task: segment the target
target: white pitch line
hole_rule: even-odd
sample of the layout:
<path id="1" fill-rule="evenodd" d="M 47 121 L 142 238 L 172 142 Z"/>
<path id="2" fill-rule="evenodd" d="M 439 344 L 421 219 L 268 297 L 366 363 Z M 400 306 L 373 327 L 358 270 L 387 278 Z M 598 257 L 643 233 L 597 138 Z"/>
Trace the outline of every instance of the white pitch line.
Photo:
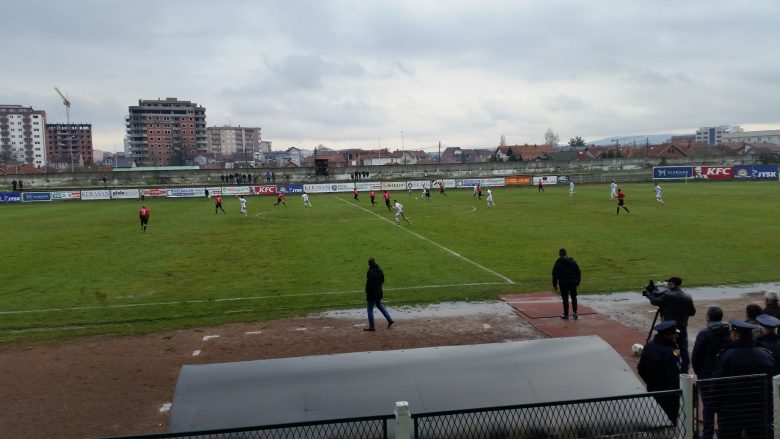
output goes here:
<path id="1" fill-rule="evenodd" d="M 460 254 L 417 233 L 412 231 L 405 227 L 404 226 L 403 230 L 425 241 L 430 243 L 463 260 L 476 266 L 481 269 L 490 273 L 502 279 L 509 284 L 514 284 L 514 282 L 509 278 L 486 267 L 476 262 L 471 260 Z M 394 225 L 394 222 L 376 213 L 338 197 L 335 198 L 349 205 L 360 209 Z"/>
<path id="2" fill-rule="evenodd" d="M 258 296 L 206 299 L 179 301 L 159 302 L 98 306 L 90 306 L 26 310 L 8 311 L 0 311 L 0 315 L 7 315 L 54 312 L 115 309 L 141 307 L 168 306 L 220 302 L 246 301 L 313 296 L 350 294 L 363 293 L 363 290 L 351 290 L 347 291 L 335 291 L 316 293 L 308 293 L 268 296 Z M 384 288 L 384 291 L 400 291 L 420 289 L 432 289 L 477 286 L 498 285 L 505 285 L 505 282 L 480 282 L 476 283 L 451 284 L 429 285 L 423 285 L 404 287 Z M 76 329 L 83 329 L 82 326 Z"/>

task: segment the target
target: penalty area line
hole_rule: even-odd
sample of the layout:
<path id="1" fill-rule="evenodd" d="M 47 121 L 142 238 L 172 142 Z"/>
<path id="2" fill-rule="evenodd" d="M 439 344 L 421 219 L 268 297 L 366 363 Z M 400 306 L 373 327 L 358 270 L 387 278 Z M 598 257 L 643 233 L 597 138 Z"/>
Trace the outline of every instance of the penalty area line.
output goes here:
<path id="1" fill-rule="evenodd" d="M 110 305 L 102 306 L 90 306 L 26 310 L 6 311 L 0 311 L 0 315 L 11 315 L 41 313 L 49 313 L 70 311 L 101 310 L 146 307 L 171 306 L 193 304 L 248 301 L 313 296 L 338 295 L 363 293 L 363 290 L 351 290 L 347 291 L 337 291 L 314 293 L 291 294 L 272 296 L 258 296 L 191 300 L 181 301 L 153 302 L 133 304 Z M 422 289 L 432 289 L 477 286 L 500 285 L 506 285 L 502 282 L 480 282 L 478 283 L 448 284 L 432 285 L 423 285 L 403 287 L 388 288 L 384 288 L 385 291 L 400 291 Z M 246 309 L 239 312 L 248 312 Z"/>
<path id="2" fill-rule="evenodd" d="M 434 245 L 447 252 L 477 267 L 502 279 L 509 284 L 514 284 L 514 281 L 507 277 L 480 264 L 442 245 L 404 227 L 403 230 L 429 243 Z M 360 209 L 394 225 L 394 222 L 376 213 L 336 196 L 337 199 L 349 205 Z"/>

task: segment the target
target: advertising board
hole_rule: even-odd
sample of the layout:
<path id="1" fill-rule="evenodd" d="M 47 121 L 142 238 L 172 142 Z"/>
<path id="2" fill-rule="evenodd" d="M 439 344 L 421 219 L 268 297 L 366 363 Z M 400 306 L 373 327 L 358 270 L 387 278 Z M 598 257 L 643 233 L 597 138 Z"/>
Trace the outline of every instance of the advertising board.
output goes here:
<path id="1" fill-rule="evenodd" d="M 736 179 L 750 179 L 773 180 L 778 180 L 778 169 L 777 165 L 735 165 L 733 172 L 733 177 Z"/>
<path id="2" fill-rule="evenodd" d="M 206 187 L 208 188 L 204 188 L 209 191 L 209 195 L 211 196 L 215 196 L 223 194 L 222 193 L 222 188 L 220 187 Z"/>
<path id="3" fill-rule="evenodd" d="M 111 199 L 111 195 L 110 190 L 104 189 L 102 190 L 87 190 L 81 191 L 81 200 L 107 200 Z"/>
<path id="4" fill-rule="evenodd" d="M 140 196 L 140 189 L 111 189 L 111 199 L 138 199 Z"/>
<path id="5" fill-rule="evenodd" d="M 694 169 L 694 178 L 699 179 L 729 179 L 733 178 L 733 166 L 697 166 L 692 169 Z"/>
<path id="6" fill-rule="evenodd" d="M 558 180 L 558 176 L 535 176 L 533 177 L 532 178 L 532 184 L 534 185 L 538 185 L 540 180 L 541 180 L 543 185 L 553 185 L 558 184 L 559 178 Z"/>
<path id="7" fill-rule="evenodd" d="M 356 182 L 355 185 L 356 189 L 363 192 L 370 191 L 379 191 L 381 188 L 381 183 L 379 182 Z"/>
<path id="8" fill-rule="evenodd" d="M 6 203 L 15 202 L 21 202 L 22 200 L 21 193 L 19 192 L 0 192 L 0 202 Z"/>
<path id="9" fill-rule="evenodd" d="M 157 188 L 151 188 L 149 189 L 143 189 L 141 193 L 145 197 L 166 197 L 168 192 L 168 190 L 167 189 Z"/>
<path id="10" fill-rule="evenodd" d="M 437 188 L 438 188 L 441 183 L 443 183 L 445 188 L 455 188 L 456 186 L 456 180 L 454 179 L 439 179 L 441 180 L 436 180 L 432 181 L 432 187 Z"/>
<path id="11" fill-rule="evenodd" d="M 407 190 L 406 182 L 382 182 L 381 185 L 381 189 L 379 190 L 396 191 L 400 191 Z"/>
<path id="12" fill-rule="evenodd" d="M 182 197 L 205 197 L 205 188 L 176 188 L 174 189 L 168 189 L 167 193 L 167 197 L 175 198 Z"/>
<path id="13" fill-rule="evenodd" d="M 245 195 L 249 195 L 253 193 L 249 186 L 225 186 L 227 187 L 222 187 L 221 191 L 221 195 L 226 196 Z"/>
<path id="14" fill-rule="evenodd" d="M 52 196 L 50 192 L 24 192 L 22 195 L 22 202 L 46 202 L 52 200 Z"/>
<path id="15" fill-rule="evenodd" d="M 52 192 L 52 200 L 63 200 L 80 199 L 80 195 L 81 195 L 79 191 L 63 191 L 59 192 Z"/>
<path id="16" fill-rule="evenodd" d="M 302 184 L 288 184 L 284 185 L 278 185 L 278 192 L 286 194 L 299 194 L 303 193 L 304 189 Z"/>
<path id="17" fill-rule="evenodd" d="M 531 177 L 529 176 L 515 176 L 511 177 L 506 177 L 504 178 L 505 182 L 505 185 L 526 185 L 526 186 L 531 184 Z"/>
<path id="18" fill-rule="evenodd" d="M 685 179 L 692 178 L 693 174 L 693 168 L 690 166 L 661 166 L 653 168 L 653 180 L 662 180 Z"/>
<path id="19" fill-rule="evenodd" d="M 256 195 L 271 195 L 276 194 L 276 186 L 274 185 L 266 185 L 262 186 L 254 186 L 250 189 L 252 189 L 252 193 Z"/>

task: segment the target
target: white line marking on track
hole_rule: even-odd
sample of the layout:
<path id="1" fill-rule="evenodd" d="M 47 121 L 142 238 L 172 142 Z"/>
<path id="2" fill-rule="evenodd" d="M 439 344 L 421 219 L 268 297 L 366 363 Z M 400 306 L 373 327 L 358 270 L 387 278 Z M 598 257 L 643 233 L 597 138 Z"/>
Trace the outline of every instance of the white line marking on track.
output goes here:
<path id="1" fill-rule="evenodd" d="M 159 410 L 160 413 L 164 413 L 170 411 L 170 409 L 172 405 L 172 403 L 168 402 L 167 403 L 163 403 Z"/>
<path id="2" fill-rule="evenodd" d="M 463 260 L 476 266 L 481 269 L 490 273 L 502 279 L 509 284 L 514 284 L 514 282 L 509 278 L 486 267 L 476 262 L 471 260 L 460 254 L 417 233 L 410 230 L 404 227 L 403 230 L 425 241 L 430 243 Z M 394 225 L 394 222 L 376 213 L 355 204 L 349 202 L 339 197 L 335 197 L 339 200 L 351 206 L 353 206 L 373 215 L 376 216 L 382 220 Z"/>
<path id="3" fill-rule="evenodd" d="M 305 331 L 309 330 L 305 327 L 298 327 L 300 328 L 296 328 L 295 331 Z"/>
<path id="4" fill-rule="evenodd" d="M 244 333 L 246 334 L 244 335 L 251 335 L 260 334 L 263 332 L 261 331 L 249 331 Z"/>
<path id="5" fill-rule="evenodd" d="M 195 349 L 197 350 L 193 351 L 192 356 L 195 357 L 200 355 L 201 351 L 200 349 Z"/>
<path id="6" fill-rule="evenodd" d="M 493 327 L 489 324 L 484 323 L 482 326 L 483 326 L 483 329 L 488 330 L 486 329 L 490 329 Z"/>
<path id="7" fill-rule="evenodd" d="M 351 290 L 347 291 L 335 291 L 316 293 L 308 293 L 268 296 L 257 296 L 194 300 L 129 304 L 98 306 L 90 306 L 28 310 L 6 311 L 0 311 L 0 315 L 5 315 L 58 312 L 69 311 L 99 310 L 142 307 L 161 306 L 171 306 L 187 304 L 193 304 L 258 300 L 313 296 L 354 294 L 365 292 L 362 290 Z M 384 291 L 401 291 L 421 289 L 453 288 L 460 287 L 496 285 L 507 285 L 503 282 L 479 282 L 475 283 L 452 284 L 430 285 L 422 285 L 405 287 L 385 288 Z M 77 327 L 69 329 L 83 329 L 87 327 Z"/>
<path id="8" fill-rule="evenodd" d="M 208 335 L 203 337 L 203 341 L 208 341 L 210 339 L 214 338 L 218 338 L 221 336 L 219 335 Z"/>

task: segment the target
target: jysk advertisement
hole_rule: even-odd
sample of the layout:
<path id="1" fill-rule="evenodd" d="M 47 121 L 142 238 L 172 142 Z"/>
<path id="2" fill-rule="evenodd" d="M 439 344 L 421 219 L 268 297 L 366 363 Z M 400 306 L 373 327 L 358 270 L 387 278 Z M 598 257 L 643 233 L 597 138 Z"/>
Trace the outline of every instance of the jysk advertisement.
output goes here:
<path id="1" fill-rule="evenodd" d="M 271 195 L 276 194 L 276 186 L 274 185 L 265 185 L 263 186 L 253 186 L 252 189 L 252 193 L 256 195 Z"/>
<path id="2" fill-rule="evenodd" d="M 304 189 L 303 184 L 289 184 L 285 185 L 279 185 L 278 192 L 286 194 L 299 194 L 303 193 Z"/>
<path id="3" fill-rule="evenodd" d="M 152 188 L 148 189 L 143 189 L 142 193 L 144 197 L 166 197 L 168 193 L 168 189 L 155 188 Z"/>
<path id="4" fill-rule="evenodd" d="M 531 176 L 515 176 L 513 177 L 504 177 L 505 185 L 509 186 L 516 185 L 524 185 L 526 186 L 531 184 Z"/>
<path id="5" fill-rule="evenodd" d="M 26 192 L 22 194 L 22 202 L 44 202 L 51 201 L 52 197 L 50 192 Z"/>
<path id="6" fill-rule="evenodd" d="M 205 197 L 205 188 L 177 188 L 175 189 L 168 189 L 167 197 L 177 198 L 178 197 Z"/>
<path id="7" fill-rule="evenodd" d="M 662 180 L 667 179 L 667 180 L 678 179 L 688 179 L 693 177 L 693 168 L 690 166 L 664 166 L 660 167 L 653 167 L 653 179 L 658 180 L 658 179 Z"/>
<path id="8" fill-rule="evenodd" d="M 6 203 L 15 202 L 20 202 L 22 201 L 22 197 L 20 192 L 0 192 L 0 202 Z"/>
<path id="9" fill-rule="evenodd" d="M 109 190 L 105 189 L 103 190 L 87 190 L 81 191 L 81 200 L 107 200 L 111 199 L 111 195 Z"/>
<path id="10" fill-rule="evenodd" d="M 80 199 L 82 194 L 78 191 L 63 191 L 61 192 L 52 192 L 52 200 L 65 200 Z"/>
<path id="11" fill-rule="evenodd" d="M 735 165 L 733 172 L 733 177 L 737 179 L 750 179 L 773 180 L 778 180 L 778 169 L 777 165 Z"/>
<path id="12" fill-rule="evenodd" d="M 699 179 L 729 179 L 733 178 L 733 166 L 698 166 L 694 168 L 694 178 Z"/>
<path id="13" fill-rule="evenodd" d="M 111 192 L 111 199 L 135 199 L 139 198 L 140 194 L 139 189 L 112 189 Z"/>

